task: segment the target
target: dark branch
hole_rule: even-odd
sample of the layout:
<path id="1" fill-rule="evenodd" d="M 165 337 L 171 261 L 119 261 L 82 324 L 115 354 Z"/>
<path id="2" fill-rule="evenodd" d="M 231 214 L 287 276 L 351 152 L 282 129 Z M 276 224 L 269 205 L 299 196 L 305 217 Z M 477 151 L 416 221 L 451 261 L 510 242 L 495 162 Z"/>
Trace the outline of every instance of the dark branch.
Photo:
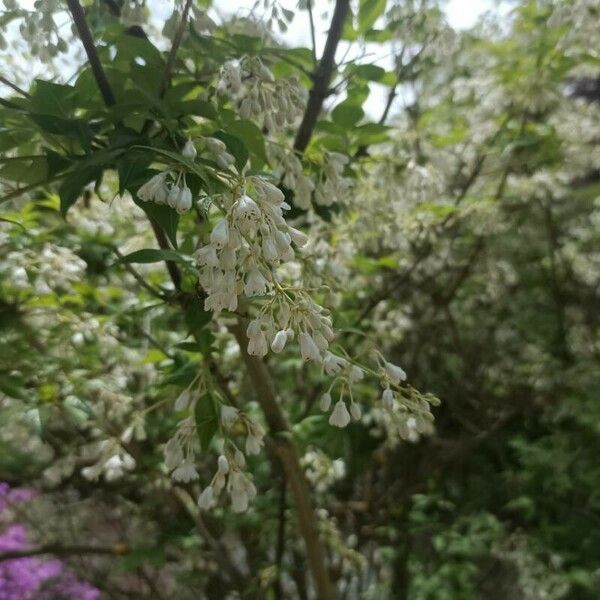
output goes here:
<path id="1" fill-rule="evenodd" d="M 310 91 L 307 106 L 294 143 L 294 149 L 301 153 L 305 150 L 311 138 L 319 115 L 326 97 L 335 64 L 335 55 L 342 34 L 343 26 L 349 10 L 349 0 L 336 0 L 336 3 L 328 35 L 322 57 L 312 76 L 313 86 Z"/>
<path id="2" fill-rule="evenodd" d="M 128 554 L 131 550 L 126 544 L 116 544 L 112 546 L 88 546 L 84 545 L 66 546 L 58 544 L 49 544 L 29 549 L 13 550 L 0 553 L 0 562 L 8 560 L 44 555 L 48 554 L 56 556 L 63 556 L 89 554 L 99 554 L 119 556 Z"/>
<path id="3" fill-rule="evenodd" d="M 9 87 L 21 95 L 27 98 L 30 98 L 30 96 L 27 92 L 16 85 L 4 77 L 0 75 L 0 82 Z"/>
<path id="4" fill-rule="evenodd" d="M 71 13 L 79 35 L 83 45 L 94 76 L 103 98 L 104 102 L 108 108 L 116 103 L 114 95 L 100 61 L 98 54 L 92 35 L 85 18 L 85 14 L 81 5 L 78 0 L 67 0 L 67 4 Z"/>

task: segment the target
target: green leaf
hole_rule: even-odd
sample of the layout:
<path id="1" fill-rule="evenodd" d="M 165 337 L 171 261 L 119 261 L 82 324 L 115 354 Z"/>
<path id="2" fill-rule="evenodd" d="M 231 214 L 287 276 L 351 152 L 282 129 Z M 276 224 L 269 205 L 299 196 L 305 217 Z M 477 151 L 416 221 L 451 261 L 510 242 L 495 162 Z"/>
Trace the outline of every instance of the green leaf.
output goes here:
<path id="1" fill-rule="evenodd" d="M 97 180 L 102 174 L 102 167 L 95 165 L 90 165 L 86 166 L 81 166 L 75 170 L 66 175 L 59 188 L 60 208 L 62 214 L 64 217 L 69 209 L 81 195 L 86 185 L 93 181 Z"/>
<path id="2" fill-rule="evenodd" d="M 119 188 L 119 194 L 121 194 L 126 190 L 130 191 L 133 195 L 139 187 L 148 180 L 148 168 L 152 161 L 152 157 L 146 154 L 138 153 L 133 153 L 124 155 L 118 162 Z"/>
<path id="3" fill-rule="evenodd" d="M 188 264 L 188 261 L 181 255 L 177 252 L 172 250 L 156 249 L 140 249 L 120 258 L 113 265 L 136 263 L 142 263 L 144 264 L 165 261 L 173 261 Z"/>
<path id="4" fill-rule="evenodd" d="M 205 310 L 201 302 L 194 302 L 185 310 L 185 319 L 191 333 L 197 341 L 198 347 L 202 354 L 207 354 L 210 350 L 211 345 L 214 340 L 214 336 L 210 330 L 206 327 L 212 319 L 212 312 Z"/>
<path id="5" fill-rule="evenodd" d="M 237 120 L 227 123 L 227 132 L 232 134 L 242 140 L 250 154 L 253 160 L 252 165 L 253 169 L 260 169 L 264 164 L 268 162 L 264 140 L 264 136 L 256 124 L 248 120 Z"/>
<path id="6" fill-rule="evenodd" d="M 195 420 L 197 433 L 202 450 L 207 450 L 211 441 L 218 429 L 219 423 L 219 417 L 215 405 L 214 400 L 211 395 L 207 394 L 197 400 L 195 411 Z"/>
<path id="7" fill-rule="evenodd" d="M 344 128 L 351 128 L 359 122 L 364 117 L 364 113 L 363 109 L 352 101 L 344 101 L 333 109 L 331 116 L 334 123 Z"/>
<path id="8" fill-rule="evenodd" d="M 362 34 L 366 33 L 373 25 L 378 18 L 384 13 L 386 5 L 386 0 L 361 0 L 359 8 L 358 19 L 358 31 Z"/>
<path id="9" fill-rule="evenodd" d="M 383 68 L 373 64 L 365 64 L 361 65 L 356 65 L 353 71 L 357 76 L 369 81 L 380 81 L 385 76 L 386 72 Z"/>
<path id="10" fill-rule="evenodd" d="M 58 117 L 67 118 L 71 116 L 74 106 L 75 88 L 71 86 L 54 83 L 37 79 L 35 85 L 34 90 L 30 102 L 31 112 Z"/>
<path id="11" fill-rule="evenodd" d="M 134 196 L 134 201 L 147 215 L 151 220 L 162 228 L 167 236 L 173 247 L 177 248 L 177 232 L 180 216 L 174 209 L 166 205 L 159 205 L 153 202 L 143 202 Z"/>

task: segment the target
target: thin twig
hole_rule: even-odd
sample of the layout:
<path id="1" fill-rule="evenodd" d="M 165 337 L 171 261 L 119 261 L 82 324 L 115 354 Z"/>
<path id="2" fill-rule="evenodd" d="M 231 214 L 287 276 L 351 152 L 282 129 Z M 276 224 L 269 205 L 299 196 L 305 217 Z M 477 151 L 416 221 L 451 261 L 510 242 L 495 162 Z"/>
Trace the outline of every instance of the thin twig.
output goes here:
<path id="1" fill-rule="evenodd" d="M 112 546 L 90 546 L 84 545 L 66 546 L 59 544 L 49 544 L 28 549 L 11 550 L 0 553 L 0 562 L 8 560 L 44 555 L 48 554 L 58 556 L 63 556 L 87 554 L 100 554 L 118 556 L 122 556 L 127 554 L 132 551 L 129 546 L 125 544 L 115 544 Z"/>
<path id="2" fill-rule="evenodd" d="M 162 293 L 151 285 L 135 270 L 130 263 L 124 262 L 126 263 L 122 263 L 126 270 L 135 278 L 138 283 L 152 295 L 164 301 L 168 300 Z M 124 255 L 120 252 L 118 248 L 113 246 L 112 249 L 119 259 L 123 259 Z"/>
<path id="3" fill-rule="evenodd" d="M 187 22 L 187 18 L 192 4 L 192 0 L 187 0 L 183 10 L 180 23 L 173 39 L 173 42 L 168 57 L 164 73 L 159 92 L 159 97 L 163 97 L 171 82 L 174 67 L 177 53 L 181 43 Z"/>
<path id="4" fill-rule="evenodd" d="M 314 19 L 313 15 L 312 6 L 312 0 L 307 0 L 307 6 L 309 17 L 310 28 L 312 47 L 312 53 L 315 66 L 317 62 L 316 45 L 316 40 Z"/>
<path id="5" fill-rule="evenodd" d="M 26 98 L 30 98 L 31 97 L 29 93 L 19 87 L 4 77 L 0 75 L 0 82 L 4 84 Z"/>

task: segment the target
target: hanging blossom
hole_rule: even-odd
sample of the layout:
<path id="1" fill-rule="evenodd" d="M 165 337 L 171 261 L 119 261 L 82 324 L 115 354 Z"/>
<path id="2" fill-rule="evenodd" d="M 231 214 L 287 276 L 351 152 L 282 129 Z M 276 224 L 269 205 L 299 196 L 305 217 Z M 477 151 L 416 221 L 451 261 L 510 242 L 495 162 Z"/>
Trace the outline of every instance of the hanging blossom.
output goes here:
<path id="1" fill-rule="evenodd" d="M 230 97 L 242 118 L 249 119 L 261 124 L 270 132 L 282 130 L 286 125 L 293 125 L 303 113 L 306 105 L 307 93 L 305 88 L 296 77 L 276 80 L 268 67 L 257 57 L 244 56 L 241 60 L 227 62 L 222 66 L 217 87 L 218 92 Z"/>
<path id="2" fill-rule="evenodd" d="M 198 502 L 201 509 L 208 510 L 214 506 L 224 491 L 229 497 L 232 509 L 236 512 L 246 511 L 250 500 L 257 494 L 250 475 L 246 471 L 246 456 L 259 454 L 263 445 L 264 429 L 246 413 L 224 402 L 208 371 L 204 371 L 178 397 L 175 401 L 174 407 L 177 412 L 195 412 L 198 403 L 213 402 L 218 405 L 220 436 L 216 443 L 219 453 L 216 472 L 210 483 L 201 493 Z M 197 432 L 195 420 L 191 417 L 186 417 L 179 424 L 175 434 L 165 445 L 165 464 L 174 481 L 185 483 L 196 480 L 199 476 L 195 466 L 195 454 L 197 450 Z M 241 435 L 245 441 L 242 451 L 236 442 Z"/>
<path id="3" fill-rule="evenodd" d="M 296 265 L 302 248 L 307 245 L 308 237 L 285 220 L 284 213 L 290 208 L 282 191 L 263 176 L 245 175 L 237 170 L 225 144 L 216 138 L 204 138 L 204 145 L 221 170 L 202 164 L 228 191 L 207 198 L 206 216 L 211 228 L 206 240 L 195 252 L 199 285 L 205 294 L 204 309 L 217 315 L 223 311 L 236 312 L 243 300 L 246 313 L 251 315 L 246 330 L 248 340 L 247 351 L 251 356 L 264 357 L 270 351 L 276 354 L 283 352 L 290 342 L 297 342 L 302 359 L 318 366 L 333 381 L 320 401 L 321 410 L 329 413 L 329 424 L 342 428 L 362 418 L 362 408 L 353 396 L 353 387 L 368 374 L 379 379 L 383 390 L 380 403 L 384 410 L 398 413 L 394 420 L 403 424 L 410 418 L 423 422 L 432 420 L 430 406 L 436 400 L 432 397 L 425 400 L 413 389 L 402 385 L 407 377 L 401 368 L 388 362 L 376 351 L 374 369 L 351 358 L 343 348 L 332 346 L 336 338 L 330 312 L 312 298 L 315 288 L 286 284 L 284 265 Z M 233 511 L 244 511 L 257 491 L 245 469 L 245 456 L 233 441 L 233 431 L 241 429 L 246 432 L 245 454 L 255 454 L 260 452 L 264 430 L 248 416 L 226 403 L 206 371 L 176 401 L 175 410 L 193 414 L 199 402 L 221 403 L 219 450 L 220 454 L 216 473 L 199 498 L 200 507 L 207 509 L 214 505 L 224 490 L 229 495 Z M 174 436 L 165 445 L 165 463 L 174 481 L 189 482 L 199 478 L 195 463 L 198 434 L 195 419 L 190 416 L 181 419 Z M 333 194 L 345 186 L 342 174 L 347 158 L 335 153 L 326 153 L 320 185 Z M 166 184 L 169 170 L 152 178 L 138 193 L 143 199 L 161 201 L 166 196 L 168 200 L 176 183 Z M 196 158 L 196 148 L 189 140 L 182 153 L 190 162 Z M 397 431 L 402 437 L 407 427 L 398 426 Z M 229 81 L 237 76 L 226 71 Z M 177 178 L 185 180 L 185 174 L 181 171 Z M 334 402 L 332 395 L 334 389 L 338 394 Z"/>
<path id="4" fill-rule="evenodd" d="M 153 201 L 157 204 L 163 205 L 167 205 L 176 210 L 180 214 L 189 211 L 192 205 L 192 193 L 186 182 L 185 171 L 179 170 L 174 173 L 170 171 L 165 171 L 157 174 L 139 188 L 137 195 L 143 201 Z M 188 139 L 182 151 L 182 156 L 193 161 L 197 155 L 197 151 L 192 141 Z"/>
<path id="5" fill-rule="evenodd" d="M 311 166 L 314 173 L 314 179 L 305 173 L 302 162 L 294 152 L 279 144 L 272 142 L 267 147 L 270 160 L 274 167 L 274 175 L 280 179 L 286 188 L 294 191 L 294 205 L 304 210 L 310 209 L 313 201 L 319 206 L 330 206 L 336 203 L 343 203 L 351 186 L 351 180 L 343 175 L 345 168 L 349 161 L 348 157 L 340 153 L 326 151 L 319 162 L 314 162 Z"/>

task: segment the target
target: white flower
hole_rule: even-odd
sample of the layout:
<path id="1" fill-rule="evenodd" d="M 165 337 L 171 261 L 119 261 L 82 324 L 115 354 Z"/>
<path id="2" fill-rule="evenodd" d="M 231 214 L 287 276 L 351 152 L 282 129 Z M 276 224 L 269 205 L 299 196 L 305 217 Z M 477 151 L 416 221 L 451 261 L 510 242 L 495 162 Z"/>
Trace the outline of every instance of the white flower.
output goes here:
<path id="1" fill-rule="evenodd" d="M 343 358 L 339 357 L 328 351 L 326 351 L 323 360 L 323 369 L 327 375 L 333 375 L 339 372 L 343 368 L 347 365 L 347 361 Z"/>
<path id="2" fill-rule="evenodd" d="M 227 459 L 224 455 L 220 455 L 218 458 L 218 473 L 222 475 L 226 475 L 229 471 L 229 464 Z"/>
<path id="3" fill-rule="evenodd" d="M 318 348 L 311 337 L 307 332 L 301 332 L 299 335 L 299 341 L 301 354 L 304 360 L 313 360 L 320 363 L 321 361 L 321 357 L 320 352 Z"/>
<path id="4" fill-rule="evenodd" d="M 137 196 L 143 201 L 149 201 L 154 200 L 156 195 L 162 187 L 163 188 L 166 176 L 166 173 L 160 173 L 153 176 L 149 181 L 144 184 L 138 189 Z"/>
<path id="5" fill-rule="evenodd" d="M 238 409 L 232 406 L 226 405 L 221 406 L 221 413 L 220 417 L 223 425 L 228 428 L 232 427 L 236 421 L 238 417 Z"/>
<path id="6" fill-rule="evenodd" d="M 229 240 L 229 227 L 228 222 L 226 218 L 221 218 L 217 223 L 211 233 L 210 237 L 210 241 L 212 245 L 216 248 L 222 248 L 228 244 Z"/>
<path id="7" fill-rule="evenodd" d="M 280 353 L 284 348 L 287 341 L 287 334 L 285 330 L 279 330 L 276 334 L 271 344 L 271 348 L 274 353 Z"/>
<path id="8" fill-rule="evenodd" d="M 190 460 L 186 459 L 173 471 L 172 476 L 173 480 L 180 482 L 186 483 L 193 480 L 198 479 L 198 474 L 194 466 Z"/>
<path id="9" fill-rule="evenodd" d="M 207 486 L 202 492 L 199 497 L 198 501 L 198 505 L 201 510 L 209 510 L 213 505 L 214 501 L 213 486 Z"/>
<path id="10" fill-rule="evenodd" d="M 331 405 L 332 399 L 331 395 L 328 391 L 321 396 L 320 403 L 320 410 L 324 412 L 328 411 Z"/>
<path id="11" fill-rule="evenodd" d="M 196 261 L 199 266 L 215 267 L 219 266 L 219 259 L 214 246 L 210 245 L 206 245 L 196 251 L 195 256 Z"/>
<path id="12" fill-rule="evenodd" d="M 167 199 L 167 204 L 172 208 L 176 208 L 178 204 L 181 191 L 181 189 L 178 185 L 174 184 L 170 188 Z"/>
<path id="13" fill-rule="evenodd" d="M 179 214 L 186 212 L 191 208 L 192 204 L 192 193 L 188 186 L 184 186 L 181 190 L 178 196 L 176 204 L 174 207 Z"/>
<path id="14" fill-rule="evenodd" d="M 362 412 L 359 404 L 352 402 L 350 406 L 350 413 L 353 419 L 357 421 L 361 420 Z"/>
<path id="15" fill-rule="evenodd" d="M 168 470 L 172 470 L 174 469 L 183 462 L 184 458 L 183 450 L 177 438 L 173 437 L 166 443 L 164 453 L 165 451 L 165 464 Z"/>
<path id="16" fill-rule="evenodd" d="M 400 367 L 391 363 L 386 361 L 385 364 L 385 369 L 388 376 L 394 385 L 399 385 L 401 381 L 405 381 L 407 378 L 405 371 Z"/>
<path id="17" fill-rule="evenodd" d="M 261 357 L 266 355 L 268 352 L 268 346 L 266 337 L 262 331 L 257 335 L 249 338 L 249 341 L 247 351 L 249 355 L 257 356 Z"/>
<path id="18" fill-rule="evenodd" d="M 309 239 L 307 235 L 300 231 L 290 226 L 288 229 L 289 234 L 292 240 L 298 247 L 302 247 L 306 245 Z"/>
<path id="19" fill-rule="evenodd" d="M 240 468 L 244 468 L 246 464 L 246 460 L 244 454 L 238 449 L 236 449 L 234 456 L 234 461 L 236 465 Z"/>
<path id="20" fill-rule="evenodd" d="M 349 379 L 351 383 L 355 383 L 362 380 L 364 377 L 364 371 L 359 367 L 355 365 L 353 365 L 350 370 L 349 375 Z"/>
<path id="21" fill-rule="evenodd" d="M 249 500 L 247 492 L 243 489 L 236 489 L 231 491 L 232 509 L 233 511 L 238 513 L 247 511 Z"/>
<path id="22" fill-rule="evenodd" d="M 175 406 L 174 407 L 176 411 L 181 411 L 187 409 L 189 405 L 191 397 L 189 391 L 190 390 L 184 390 L 178 397 L 175 402 Z"/>
<path id="23" fill-rule="evenodd" d="M 260 453 L 263 443 L 262 437 L 256 436 L 258 435 L 249 434 L 246 439 L 245 448 L 246 454 L 251 455 L 256 455 Z"/>
<path id="24" fill-rule="evenodd" d="M 341 428 L 345 427 L 350 423 L 351 417 L 343 400 L 339 400 L 335 405 L 329 419 L 329 425 L 336 426 Z"/>
<path id="25" fill-rule="evenodd" d="M 195 147 L 191 139 L 188 139 L 182 151 L 182 155 L 183 157 L 192 159 L 192 160 L 196 158 L 197 152 Z"/>
<path id="26" fill-rule="evenodd" d="M 392 410 L 394 406 L 394 394 L 391 389 L 388 387 L 383 390 L 382 396 L 382 403 L 384 407 L 388 410 Z"/>
<path id="27" fill-rule="evenodd" d="M 256 182 L 257 192 L 269 202 L 276 205 L 283 203 L 285 199 L 283 192 L 277 187 L 269 182 L 261 179 Z"/>
<path id="28" fill-rule="evenodd" d="M 268 283 L 257 267 L 251 269 L 247 276 L 246 283 L 244 287 L 244 292 L 246 296 L 260 295 L 265 294 L 267 290 Z"/>
<path id="29" fill-rule="evenodd" d="M 258 220 L 260 217 L 260 209 L 254 200 L 247 195 L 243 195 L 238 201 L 234 209 L 234 213 L 237 219 L 242 220 Z"/>
<path id="30" fill-rule="evenodd" d="M 219 154 L 223 153 L 227 151 L 227 147 L 223 141 L 217 138 L 212 137 L 208 137 L 203 139 L 209 151 L 215 154 Z"/>

